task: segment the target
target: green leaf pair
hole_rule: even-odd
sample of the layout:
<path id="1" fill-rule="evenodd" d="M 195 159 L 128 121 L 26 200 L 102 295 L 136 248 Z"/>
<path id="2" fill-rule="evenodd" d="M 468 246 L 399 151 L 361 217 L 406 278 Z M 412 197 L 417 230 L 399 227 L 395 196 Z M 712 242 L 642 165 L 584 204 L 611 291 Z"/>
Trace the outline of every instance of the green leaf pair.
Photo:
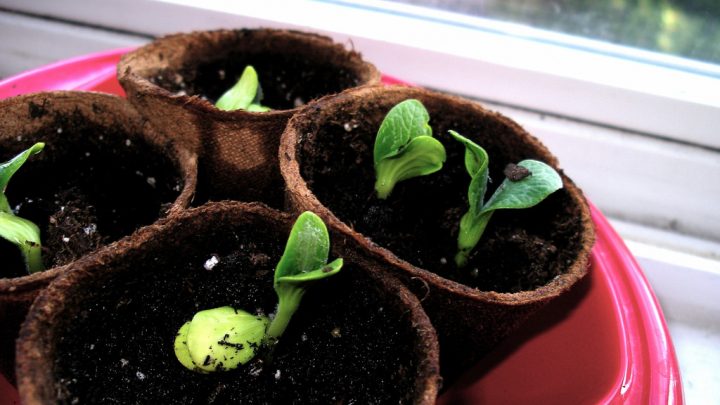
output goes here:
<path id="1" fill-rule="evenodd" d="M 274 287 L 279 300 L 277 312 L 268 328 L 267 335 L 271 343 L 277 340 L 285 330 L 290 319 L 297 309 L 306 290 L 312 283 L 338 273 L 343 265 L 343 258 L 338 258 L 328 264 L 330 242 L 326 226 L 318 216 L 308 211 L 300 215 L 293 227 L 284 252 L 276 268 L 274 276 Z"/>
<path id="2" fill-rule="evenodd" d="M 493 213 L 500 209 L 522 209 L 534 206 L 562 187 L 562 180 L 556 171 L 545 163 L 535 160 L 524 160 L 518 163 L 520 175 L 514 179 L 506 178 L 486 202 L 485 197 L 489 177 L 488 170 L 489 159 L 486 150 L 451 129 L 450 134 L 458 141 L 465 145 L 465 165 L 471 180 L 468 192 L 469 209 L 463 216 L 460 223 L 460 229 L 458 237 L 458 251 L 455 257 L 456 266 L 461 267 L 466 265 L 470 254 L 482 236 Z"/>
<path id="3" fill-rule="evenodd" d="M 445 149 L 439 141 L 432 137 L 432 130 L 429 124 L 429 114 L 420 101 L 409 99 L 398 104 L 391 109 L 384 119 L 378 131 L 374 147 L 374 165 L 376 173 L 375 189 L 379 199 L 386 199 L 390 194 L 398 182 L 411 178 L 431 174 L 441 169 L 446 157 Z"/>
<path id="4" fill-rule="evenodd" d="M 11 178 L 30 156 L 39 153 L 44 147 L 44 143 L 37 143 L 28 149 L 22 152 L 7 162 L 0 164 L 0 236 L 16 245 L 20 250 L 25 260 L 26 266 L 28 273 L 34 273 L 44 270 L 41 254 L 41 250 L 40 230 L 35 224 L 26 219 L 15 216 L 10 206 L 5 193 L 8 184 Z"/>
<path id="5" fill-rule="evenodd" d="M 339 258 L 327 264 L 330 242 L 326 226 L 318 216 L 311 212 L 304 212 L 297 219 L 292 229 L 283 254 L 276 268 L 274 276 L 274 287 L 279 301 L 275 316 L 270 319 L 266 317 L 254 315 L 226 306 L 198 312 L 191 321 L 185 323 L 178 332 L 174 346 L 176 356 L 182 365 L 191 370 L 201 372 L 207 372 L 233 369 L 251 360 L 262 345 L 274 345 L 286 329 L 292 316 L 296 311 L 306 290 L 312 283 L 339 273 L 344 261 Z"/>
<path id="6" fill-rule="evenodd" d="M 471 179 L 468 191 L 469 211 L 462 216 L 458 238 L 458 251 L 455 257 L 456 266 L 461 267 L 466 265 L 470 254 L 480 239 L 493 213 L 499 209 L 518 209 L 531 207 L 543 200 L 550 194 L 562 187 L 562 181 L 557 172 L 549 166 L 536 160 L 525 160 L 519 163 L 514 171 L 503 182 L 486 202 L 485 196 L 489 179 L 488 156 L 484 149 L 451 129 L 449 132 L 453 138 L 464 144 L 466 150 L 464 162 Z M 375 188 L 378 198 L 386 199 L 392 191 L 396 183 L 411 178 L 430 174 L 440 170 L 446 158 L 446 151 L 442 144 L 432 136 L 432 130 L 429 124 L 430 115 L 419 100 L 409 99 L 398 104 L 391 109 L 382 122 L 377 134 L 374 147 L 374 163 L 376 174 Z"/>
<path id="7" fill-rule="evenodd" d="M 235 85 L 223 94 L 216 102 L 216 107 L 222 110 L 229 111 L 241 109 L 251 112 L 266 112 L 272 110 L 269 108 L 260 104 L 262 97 L 262 92 L 257 73 L 253 67 L 248 64 L 245 68 L 240 78 Z"/>

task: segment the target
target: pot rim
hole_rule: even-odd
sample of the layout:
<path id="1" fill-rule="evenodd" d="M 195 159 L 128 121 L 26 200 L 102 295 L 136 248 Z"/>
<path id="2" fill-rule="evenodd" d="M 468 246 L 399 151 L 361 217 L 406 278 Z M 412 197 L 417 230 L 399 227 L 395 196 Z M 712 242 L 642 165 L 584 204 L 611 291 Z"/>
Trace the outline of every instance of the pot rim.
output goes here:
<path id="1" fill-rule="evenodd" d="M 455 96 L 409 86 L 368 86 L 361 88 L 347 90 L 337 95 L 324 97 L 308 105 L 300 112 L 291 118 L 282 136 L 279 154 L 281 172 L 286 183 L 298 185 L 297 189 L 287 188 L 286 194 L 291 200 L 295 198 L 304 198 L 314 211 L 327 222 L 332 224 L 357 244 L 366 248 L 374 257 L 387 262 L 407 273 L 412 277 L 418 277 L 430 283 L 436 289 L 465 297 L 470 300 L 479 300 L 507 306 L 525 305 L 545 301 L 557 296 L 586 275 L 589 256 L 595 237 L 594 231 L 589 209 L 581 191 L 558 167 L 558 161 L 538 139 L 528 133 L 515 122 L 499 113 L 488 110 L 478 103 Z M 405 261 L 387 249 L 374 243 L 371 239 L 356 231 L 341 220 L 315 196 L 300 173 L 300 167 L 297 159 L 298 149 L 303 135 L 297 127 L 302 120 L 306 120 L 318 111 L 342 104 L 349 99 L 360 99 L 377 92 L 382 92 L 406 94 L 410 98 L 421 96 L 443 100 L 449 103 L 459 103 L 478 113 L 501 121 L 533 146 L 544 155 L 544 160 L 559 172 L 563 181 L 563 185 L 580 209 L 583 228 L 581 239 L 582 245 L 576 259 L 563 274 L 559 275 L 546 284 L 535 289 L 512 293 L 489 291 L 482 291 L 443 277 Z"/>
<path id="2" fill-rule="evenodd" d="M 379 83 L 382 76 L 374 65 L 364 60 L 359 52 L 346 49 L 343 45 L 336 43 L 329 37 L 319 34 L 294 30 L 263 28 L 256 29 L 220 29 L 171 34 L 157 39 L 150 43 L 124 54 L 117 66 L 118 79 L 126 90 L 130 87 L 136 87 L 135 91 L 167 100 L 172 104 L 192 110 L 200 114 L 210 114 L 215 119 L 222 121 L 251 118 L 260 116 L 268 118 L 290 116 L 304 108 L 301 107 L 263 112 L 250 112 L 243 110 L 224 111 L 217 108 L 207 100 L 194 96 L 173 93 L 162 87 L 151 82 L 147 77 L 149 71 L 160 69 L 160 63 L 147 62 L 160 50 L 169 47 L 180 47 L 180 55 L 184 55 L 188 50 L 182 44 L 189 40 L 220 41 L 236 37 L 238 33 L 250 32 L 256 35 L 301 42 L 304 46 L 329 50 L 334 53 L 343 54 L 351 61 L 360 83 L 357 87 Z M 141 70 L 134 69 L 138 64 L 143 66 Z"/>
<path id="3" fill-rule="evenodd" d="M 198 160 L 196 155 L 175 142 L 168 142 L 169 138 L 149 125 L 133 108 L 127 100 L 117 96 L 104 93 L 66 90 L 31 93 L 0 100 L 0 111 L 15 105 L 22 105 L 39 99 L 60 101 L 63 105 L 70 105 L 78 100 L 84 102 L 96 102 L 113 108 L 118 115 L 124 115 L 136 120 L 139 132 L 144 140 L 150 144 L 161 146 L 157 139 L 165 141 L 169 151 L 167 155 L 171 160 L 176 171 L 183 181 L 183 188 L 167 210 L 167 216 L 171 217 L 177 215 L 188 207 L 194 195 L 197 183 L 197 172 Z M 65 273 L 72 262 L 62 266 L 53 267 L 44 271 L 18 277 L 6 278 L 0 278 L 0 302 L 29 302 L 37 295 L 37 291 L 47 285 L 60 274 Z"/>
<path id="4" fill-rule="evenodd" d="M 141 249 L 150 241 L 195 215 L 218 215 L 224 212 L 242 211 L 248 224 L 261 219 L 285 225 L 290 223 L 294 216 L 288 213 L 275 210 L 261 203 L 245 203 L 233 201 L 210 202 L 203 206 L 186 210 L 176 216 L 162 219 L 154 224 L 142 228 L 134 234 L 104 247 L 92 254 L 88 255 L 68 266 L 72 269 L 54 280 L 35 300 L 21 329 L 16 351 L 17 359 L 16 365 L 17 385 L 21 398 L 28 403 L 55 403 L 44 401 L 54 393 L 55 387 L 38 386 L 37 382 L 54 382 L 52 367 L 48 365 L 54 351 L 54 344 L 48 331 L 52 330 L 51 326 L 61 319 L 69 295 L 81 288 L 84 281 L 92 279 L 105 271 L 102 265 L 119 256 Z M 407 309 L 411 316 L 406 326 L 413 329 L 413 336 L 420 344 L 412 345 L 414 360 L 418 360 L 415 376 L 415 386 L 417 390 L 414 403 L 430 405 L 435 403 L 441 382 L 439 374 L 439 345 L 435 331 L 417 298 L 398 279 L 376 270 L 369 270 L 365 272 L 389 300 Z M 363 259 L 343 253 L 345 257 L 352 260 L 355 267 L 373 266 Z"/>

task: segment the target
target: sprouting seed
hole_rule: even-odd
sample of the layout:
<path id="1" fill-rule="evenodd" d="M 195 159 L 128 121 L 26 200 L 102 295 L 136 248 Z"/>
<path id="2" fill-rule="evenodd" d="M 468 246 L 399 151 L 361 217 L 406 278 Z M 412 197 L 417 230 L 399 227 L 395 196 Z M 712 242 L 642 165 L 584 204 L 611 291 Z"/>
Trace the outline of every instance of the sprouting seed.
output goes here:
<path id="1" fill-rule="evenodd" d="M 200 311 L 195 314 L 192 319 L 181 326 L 175 338 L 174 347 L 175 354 L 181 364 L 191 370 L 204 373 L 208 372 L 233 369 L 252 360 L 261 346 L 272 347 L 284 332 L 297 309 L 307 288 L 315 282 L 338 273 L 343 265 L 341 257 L 328 264 L 329 246 L 329 237 L 325 224 L 318 216 L 310 212 L 305 212 L 298 217 L 291 231 L 283 254 L 275 269 L 273 286 L 278 297 L 278 304 L 274 316 L 270 318 L 259 313 L 254 314 L 227 306 Z M 211 270 L 220 260 L 214 254 L 205 262 L 204 269 Z"/>
<path id="2" fill-rule="evenodd" d="M 444 146 L 432 136 L 432 130 L 429 124 L 429 114 L 420 101 L 413 99 L 408 99 L 394 106 L 387 114 L 381 124 L 376 137 L 373 153 L 376 176 L 375 190 L 378 198 L 386 200 L 398 182 L 412 178 L 431 174 L 440 170 L 446 159 L 446 152 Z"/>
<path id="3" fill-rule="evenodd" d="M 216 105 L 218 109 L 226 111 L 239 110 L 246 110 L 250 112 L 265 112 L 270 111 L 270 108 L 260 104 L 263 97 L 262 89 L 261 89 L 257 73 L 253 67 L 249 65 L 245 67 L 241 76 L 233 87 L 228 90 L 217 100 Z"/>
<path id="4" fill-rule="evenodd" d="M 458 249 L 455 260 L 457 266 L 462 267 L 466 265 L 470 255 L 482 236 L 493 213 L 500 209 L 522 209 L 534 206 L 542 201 L 548 196 L 562 187 L 562 180 L 557 172 L 547 164 L 536 160 L 523 160 L 516 165 L 508 166 L 505 171 L 508 176 L 495 191 L 491 197 L 485 200 L 485 196 L 489 179 L 489 160 L 487 152 L 474 142 L 454 131 L 449 131 L 453 138 L 465 145 L 465 163 L 466 169 L 471 178 L 468 190 L 468 197 L 469 209 L 461 219 L 458 237 Z"/>

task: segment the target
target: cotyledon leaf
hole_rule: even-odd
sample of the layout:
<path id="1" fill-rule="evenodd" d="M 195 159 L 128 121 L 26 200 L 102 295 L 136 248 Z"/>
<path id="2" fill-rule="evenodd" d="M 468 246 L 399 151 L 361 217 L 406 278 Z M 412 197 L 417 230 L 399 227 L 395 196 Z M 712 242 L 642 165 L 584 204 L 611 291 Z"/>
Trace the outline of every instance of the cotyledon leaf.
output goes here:
<path id="1" fill-rule="evenodd" d="M 374 162 L 376 166 L 382 160 L 396 155 L 402 151 L 412 139 L 421 136 L 432 136 L 432 130 L 429 124 L 429 115 L 422 103 L 414 99 L 408 99 L 396 105 L 389 111 L 381 124 L 377 134 L 374 146 Z"/>

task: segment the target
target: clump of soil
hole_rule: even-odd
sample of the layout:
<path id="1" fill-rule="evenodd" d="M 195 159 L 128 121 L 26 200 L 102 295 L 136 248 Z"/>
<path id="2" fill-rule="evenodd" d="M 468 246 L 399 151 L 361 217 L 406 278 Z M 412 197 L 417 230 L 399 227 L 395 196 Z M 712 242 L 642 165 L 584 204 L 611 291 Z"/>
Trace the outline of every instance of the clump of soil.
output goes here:
<path id="1" fill-rule="evenodd" d="M 47 142 L 44 150 L 30 158 L 14 176 L 7 188 L 6 195 L 16 215 L 31 220 L 40 228 L 43 247 L 43 260 L 46 268 L 67 264 L 105 244 L 130 234 L 138 227 L 149 224 L 165 214 L 165 208 L 177 198 L 182 188 L 182 179 L 178 174 L 176 163 L 167 158 L 167 154 L 141 140 L 138 134 L 127 134 L 120 128 L 101 128 L 89 122 L 78 112 L 67 115 L 57 114 L 52 123 L 35 132 L 4 140 L 0 144 L 0 161 L 6 161 L 36 142 Z M 5 263 L 0 277 L 19 277 L 27 274 L 22 257 L 15 246 L 4 240 L 0 240 L 0 255 Z M 30 104 L 31 111 L 39 117 L 49 113 L 41 106 Z"/>
<path id="2" fill-rule="evenodd" d="M 513 292 L 533 289 L 545 284 L 564 271 L 567 264 L 574 260 L 581 245 L 582 222 L 579 212 L 564 189 L 557 192 L 535 207 L 523 210 L 500 210 L 495 213 L 466 267 L 459 270 L 454 263 L 460 218 L 468 209 L 467 191 L 470 180 L 464 165 L 464 146 L 447 135 L 447 131 L 453 129 L 483 146 L 489 154 L 491 182 L 486 197 L 490 196 L 505 177 L 503 172 L 507 165 L 525 159 L 538 159 L 537 153 L 512 137 L 503 136 L 513 130 L 496 119 L 487 118 L 469 122 L 460 112 L 448 111 L 437 113 L 428 104 L 434 136 L 444 144 L 447 152 L 447 160 L 442 170 L 434 174 L 400 182 L 387 200 L 378 200 L 374 191 L 373 145 L 378 128 L 387 110 L 368 103 L 364 107 L 340 111 L 323 124 L 308 123 L 298 154 L 302 175 L 317 198 L 341 220 L 379 245 L 388 249 L 404 260 L 441 276 L 484 291 Z"/>
<path id="3" fill-rule="evenodd" d="M 46 251 L 54 252 L 55 260 L 61 263 L 68 263 L 83 255 L 83 253 L 93 251 L 105 243 L 107 238 L 103 238 L 97 231 L 97 217 L 94 206 L 86 205 L 79 189 L 75 189 L 65 190 L 57 194 L 57 201 L 64 201 L 65 205 L 60 206 L 59 210 L 50 216 L 47 231 L 47 236 L 44 242 Z"/>
<path id="4" fill-rule="evenodd" d="M 247 65 L 252 65 L 258 73 L 263 96 L 261 104 L 276 110 L 283 110 L 295 108 L 322 96 L 335 93 L 359 85 L 359 79 L 353 72 L 328 64 L 323 64 L 297 56 L 264 53 L 254 54 L 231 52 L 220 59 L 209 61 L 203 61 L 199 64 L 187 64 L 178 70 L 165 70 L 155 77 L 149 78 L 151 82 L 172 92 L 205 98 L 214 104 L 219 97 L 236 83 Z"/>
<path id="5" fill-rule="evenodd" d="M 86 300 L 80 316 L 68 320 L 55 335 L 61 337 L 57 347 L 55 370 L 59 403 L 182 403 L 193 404 L 262 403 L 408 403 L 412 397 L 414 378 L 408 378 L 415 369 L 408 346 L 413 344 L 404 314 L 395 308 L 381 306 L 385 300 L 369 284 L 363 272 L 349 266 L 336 275 L 312 286 L 273 352 L 261 352 L 253 361 L 235 370 L 202 375 L 185 369 L 175 357 L 172 346 L 178 328 L 197 311 L 227 305 L 258 314 L 268 314 L 275 310 L 277 299 L 272 287 L 273 268 L 282 253 L 282 245 L 275 236 L 248 230 L 234 230 L 203 235 L 184 243 L 189 249 L 155 252 L 140 269 L 139 263 L 117 264 L 128 268 L 98 281 L 87 289 L 93 297 Z M 211 257 L 217 258 L 217 264 L 204 266 Z"/>

